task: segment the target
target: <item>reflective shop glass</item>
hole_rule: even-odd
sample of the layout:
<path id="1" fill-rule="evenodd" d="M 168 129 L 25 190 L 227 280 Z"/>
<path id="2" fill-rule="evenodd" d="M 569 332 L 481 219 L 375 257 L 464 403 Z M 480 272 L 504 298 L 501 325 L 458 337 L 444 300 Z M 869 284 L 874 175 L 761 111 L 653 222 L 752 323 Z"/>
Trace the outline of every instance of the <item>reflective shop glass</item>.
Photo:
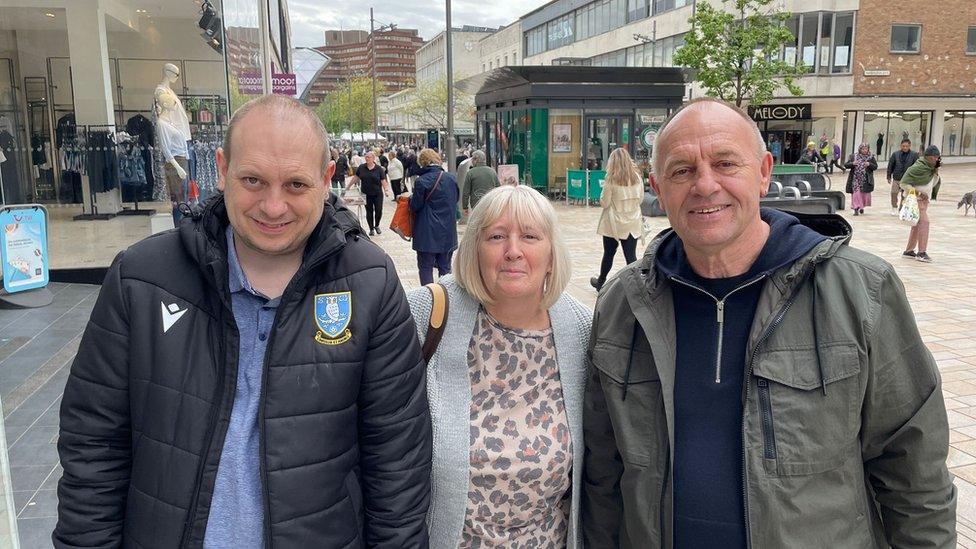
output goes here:
<path id="1" fill-rule="evenodd" d="M 929 144 L 928 139 L 931 121 L 931 111 L 865 111 L 864 116 L 864 128 L 860 142 L 867 143 L 880 160 L 885 160 L 892 152 L 900 147 L 900 142 L 904 139 L 911 140 L 913 149 L 917 150 Z"/>
<path id="2" fill-rule="evenodd" d="M 976 111 L 946 111 L 945 116 L 943 140 L 941 150 L 943 156 L 976 156 Z"/>

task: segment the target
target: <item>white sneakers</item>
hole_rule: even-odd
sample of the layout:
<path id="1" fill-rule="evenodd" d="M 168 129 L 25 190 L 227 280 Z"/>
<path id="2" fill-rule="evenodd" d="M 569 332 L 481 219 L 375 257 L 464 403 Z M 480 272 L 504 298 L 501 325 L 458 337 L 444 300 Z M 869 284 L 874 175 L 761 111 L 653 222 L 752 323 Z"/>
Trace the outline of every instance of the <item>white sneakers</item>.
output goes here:
<path id="1" fill-rule="evenodd" d="M 896 218 L 899 214 L 899 212 L 898 208 L 891 208 L 890 213 L 891 216 L 895 216 Z"/>

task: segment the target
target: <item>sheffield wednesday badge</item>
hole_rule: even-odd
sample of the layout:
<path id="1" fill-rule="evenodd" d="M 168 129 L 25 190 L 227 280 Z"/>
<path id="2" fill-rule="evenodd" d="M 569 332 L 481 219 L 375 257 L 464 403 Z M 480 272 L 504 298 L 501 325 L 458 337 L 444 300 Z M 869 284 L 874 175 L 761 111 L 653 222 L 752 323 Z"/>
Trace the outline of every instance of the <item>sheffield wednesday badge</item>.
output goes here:
<path id="1" fill-rule="evenodd" d="M 314 339 L 319 343 L 326 345 L 338 345 L 346 342 L 353 336 L 348 328 L 352 316 L 351 299 L 351 292 L 338 292 L 340 293 L 320 294 L 315 295 L 314 310 L 315 321 L 319 330 Z"/>

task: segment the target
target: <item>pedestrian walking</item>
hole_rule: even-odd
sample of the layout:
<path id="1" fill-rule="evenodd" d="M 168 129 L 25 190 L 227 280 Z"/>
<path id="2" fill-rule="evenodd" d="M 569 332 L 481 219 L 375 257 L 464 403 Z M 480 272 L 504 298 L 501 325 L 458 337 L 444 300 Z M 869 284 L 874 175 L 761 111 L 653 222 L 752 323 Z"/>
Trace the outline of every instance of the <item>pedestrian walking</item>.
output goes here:
<path id="1" fill-rule="evenodd" d="M 455 260 L 455 273 L 439 279 L 447 294 L 448 321 L 427 368 L 433 429 L 438 433 L 434 451 L 431 513 L 428 517 L 431 549 L 455 549 L 459 547 L 534 547 L 578 549 L 583 453 L 582 406 L 586 367 L 585 354 L 592 313 L 565 291 L 571 276 L 571 259 L 557 228 L 556 213 L 547 199 L 529 186 L 503 187 L 488 192 L 472 211 Z M 419 288 L 408 295 L 419 337 L 426 343 L 434 301 L 429 288 Z"/>
<path id="2" fill-rule="evenodd" d="M 465 175 L 461 200 L 461 207 L 466 214 L 476 206 L 483 196 L 500 185 L 497 173 L 490 167 L 486 165 L 486 154 L 480 150 L 475 150 L 470 160 L 471 164 Z"/>
<path id="3" fill-rule="evenodd" d="M 858 148 L 858 152 L 850 157 L 844 167 L 850 169 L 845 191 L 852 195 L 851 202 L 854 216 L 865 214 L 864 207 L 871 207 L 871 194 L 874 189 L 874 172 L 878 166 L 877 159 L 871 152 L 868 143 L 862 143 Z"/>
<path id="4" fill-rule="evenodd" d="M 331 151 L 332 158 L 335 163 L 335 169 L 332 175 L 331 180 L 332 187 L 336 189 L 344 188 L 345 178 L 347 177 L 348 161 L 345 155 L 341 153 L 335 147 Z"/>
<path id="5" fill-rule="evenodd" d="M 941 154 L 939 148 L 934 145 L 930 145 L 924 151 L 924 155 L 905 171 L 900 182 L 903 191 L 915 191 L 919 210 L 919 219 L 917 224 L 911 228 L 908 242 L 903 257 L 917 260 L 921 262 L 930 263 L 932 259 L 927 252 L 930 228 L 930 221 L 927 211 L 931 201 L 936 198 L 941 181 L 938 171 L 941 164 Z"/>
<path id="6" fill-rule="evenodd" d="M 835 166 L 840 169 L 842 173 L 846 173 L 846 168 L 838 162 L 842 158 L 842 154 L 840 146 L 837 143 L 835 139 L 831 139 L 832 151 L 832 160 L 830 165 L 831 169 L 830 173 L 832 173 L 832 167 Z"/>
<path id="7" fill-rule="evenodd" d="M 395 153 L 391 151 L 387 155 L 388 163 L 387 174 L 392 190 L 394 203 L 399 195 L 406 191 L 404 184 L 404 169 L 402 163 L 397 157 Z"/>
<path id="8" fill-rule="evenodd" d="M 315 113 L 291 97 L 267 94 L 238 108 L 216 153 L 220 192 L 177 228 L 134 243 L 110 266 L 68 377 L 61 402 L 58 448 L 64 473 L 58 484 L 58 513 L 52 547 L 226 548 L 375 547 L 426 549 L 429 541 L 425 521 L 431 489 L 431 426 L 424 382 L 425 367 L 405 296 L 391 258 L 365 239 L 355 218 L 331 198 L 328 135 Z"/>
<path id="9" fill-rule="evenodd" d="M 600 203 L 603 208 L 597 230 L 603 241 L 603 254 L 599 276 L 590 278 L 590 283 L 597 291 L 602 288 L 611 269 L 618 245 L 622 249 L 626 264 L 636 262 L 637 239 L 642 235 L 643 221 L 640 207 L 644 194 L 644 188 L 640 172 L 626 148 L 619 147 L 611 152 L 606 167 L 606 176 L 600 199 Z"/>
<path id="10" fill-rule="evenodd" d="M 386 172 L 376 161 L 376 154 L 371 150 L 365 152 L 364 163 L 358 167 L 355 174 L 350 182 L 351 185 L 359 184 L 362 192 L 365 197 L 365 210 L 370 236 L 383 233 L 380 224 L 382 216 L 383 202 L 383 194 L 392 195 Z"/>
<path id="11" fill-rule="evenodd" d="M 768 190 L 773 164 L 754 121 L 736 106 L 710 97 L 689 102 L 662 125 L 654 145 L 652 182 L 672 228 L 657 236 L 641 259 L 608 281 L 597 302 L 589 348 L 583 424 L 585 447 L 582 524 L 584 547 L 631 549 L 694 548 L 955 548 L 957 491 L 947 467 L 949 428 L 937 363 L 921 337 L 901 280 L 888 262 L 850 246 L 852 226 L 839 215 L 796 216 L 759 205 Z"/>
<path id="12" fill-rule="evenodd" d="M 415 182 L 409 204 L 411 210 L 415 212 L 412 245 L 417 255 L 420 282 L 423 286 L 434 281 L 432 268 L 437 267 L 439 278 L 451 272 L 451 259 L 454 251 L 457 247 L 457 220 L 456 215 L 459 196 L 459 191 L 455 176 L 443 170 L 441 154 L 432 149 L 426 148 L 421 151 L 418 158 L 419 174 Z"/>
<path id="13" fill-rule="evenodd" d="M 912 144 L 910 139 L 903 139 L 900 145 L 900 150 L 893 152 L 888 161 L 886 170 L 887 174 L 887 180 L 890 186 L 891 216 L 897 216 L 901 207 L 901 200 L 904 196 L 904 192 L 901 187 L 901 180 L 906 170 L 917 162 L 919 158 L 919 154 L 912 150 Z"/>

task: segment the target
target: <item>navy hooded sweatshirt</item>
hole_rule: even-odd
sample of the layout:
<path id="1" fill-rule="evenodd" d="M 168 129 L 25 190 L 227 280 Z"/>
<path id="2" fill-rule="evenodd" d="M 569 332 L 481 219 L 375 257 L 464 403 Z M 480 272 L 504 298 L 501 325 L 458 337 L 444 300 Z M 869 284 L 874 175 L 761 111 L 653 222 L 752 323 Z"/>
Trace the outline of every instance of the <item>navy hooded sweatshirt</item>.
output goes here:
<path id="1" fill-rule="evenodd" d="M 747 545 L 743 491 L 743 462 L 742 429 L 744 382 L 747 354 L 747 341 L 763 285 L 772 272 L 799 259 L 826 237 L 802 225 L 794 216 L 764 207 L 759 215 L 770 225 L 770 236 L 757 259 L 746 274 L 732 278 L 708 279 L 698 276 L 688 263 L 680 238 L 673 231 L 660 246 L 656 260 L 658 272 L 671 281 L 675 314 L 676 342 L 674 484 L 674 546 L 682 549 L 712 547 L 743 548 Z"/>

